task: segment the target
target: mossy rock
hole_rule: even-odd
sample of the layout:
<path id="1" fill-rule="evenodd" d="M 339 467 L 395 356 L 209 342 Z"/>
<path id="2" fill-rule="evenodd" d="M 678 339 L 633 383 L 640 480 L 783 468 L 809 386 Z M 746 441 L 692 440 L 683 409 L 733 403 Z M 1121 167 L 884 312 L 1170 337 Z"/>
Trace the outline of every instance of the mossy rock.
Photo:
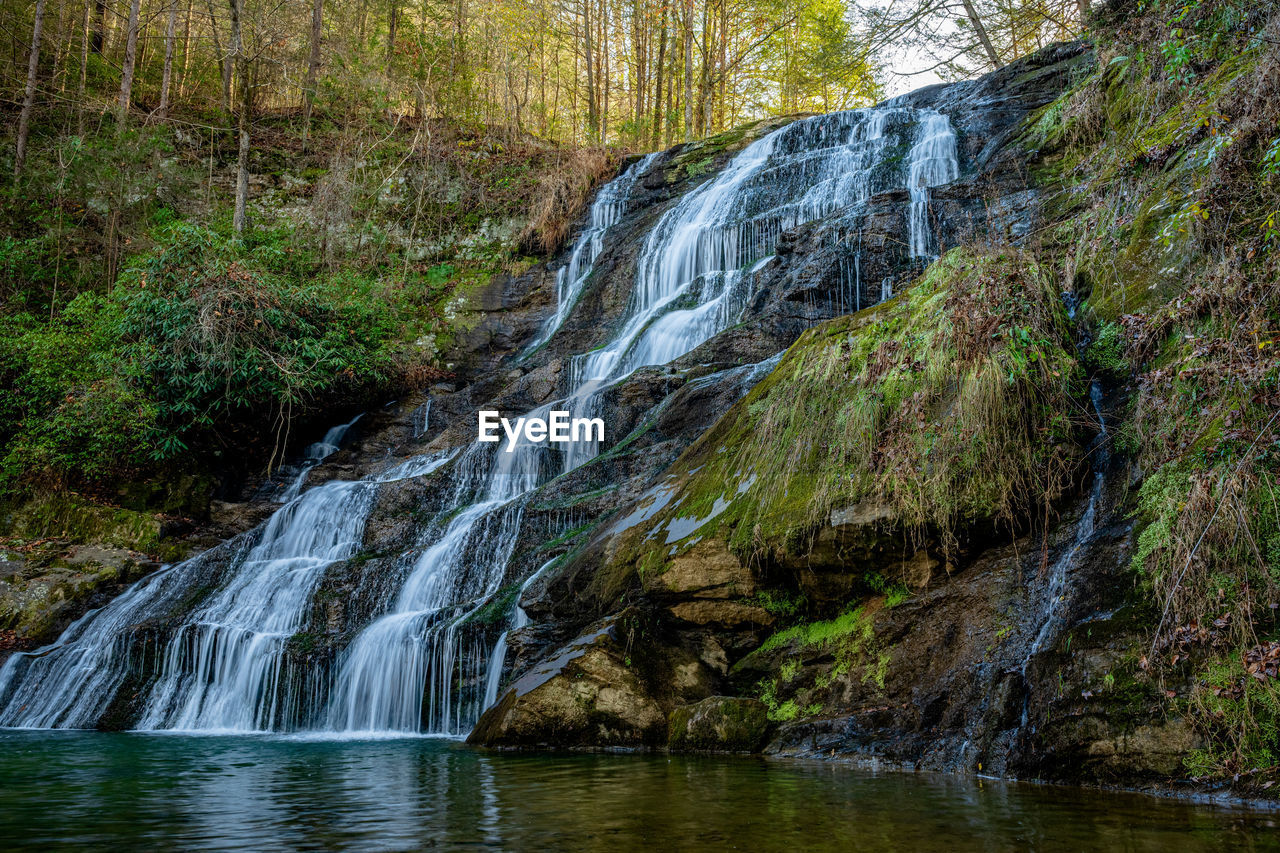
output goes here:
<path id="1" fill-rule="evenodd" d="M 998 521 L 1019 524 L 1033 508 L 1062 496 L 1082 455 L 1068 415 L 1084 392 L 1066 314 L 1049 273 L 1023 253 L 956 249 L 938 261 L 900 295 L 867 311 L 829 321 L 805 332 L 768 376 L 685 452 L 672 468 L 669 478 L 645 495 L 620 527 L 604 563 L 593 575 L 593 595 L 614 595 L 639 572 L 661 566 L 700 540 L 719 538 L 743 561 L 809 562 L 816 536 L 832 526 L 832 511 L 871 500 L 885 507 L 883 526 L 942 532 L 944 548 L 952 532 Z"/>
<path id="2" fill-rule="evenodd" d="M 669 716 L 669 731 L 668 748 L 674 751 L 759 752 L 768 738 L 770 723 L 766 706 L 759 700 L 748 698 L 713 696 L 694 704 L 678 707 Z"/>
<path id="3" fill-rule="evenodd" d="M 160 541 L 160 522 L 153 514 L 92 503 L 77 496 L 63 494 L 32 501 L 11 510 L 7 515 L 5 526 L 9 535 L 24 539 L 58 537 L 81 543 L 90 543 L 149 553 L 154 552 Z"/>

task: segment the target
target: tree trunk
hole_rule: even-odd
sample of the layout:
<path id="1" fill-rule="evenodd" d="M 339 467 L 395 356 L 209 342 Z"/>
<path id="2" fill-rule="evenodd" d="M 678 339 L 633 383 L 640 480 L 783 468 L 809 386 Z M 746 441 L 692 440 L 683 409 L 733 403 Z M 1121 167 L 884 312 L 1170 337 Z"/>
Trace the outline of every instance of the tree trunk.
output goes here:
<path id="1" fill-rule="evenodd" d="M 34 104 L 39 63 L 39 56 L 45 7 L 45 0 L 37 0 L 36 4 L 31 48 L 28 63 L 28 70 L 23 103 L 20 115 L 17 134 L 14 167 L 15 181 L 19 178 L 24 165 L 30 126 L 30 119 Z"/>
<path id="2" fill-rule="evenodd" d="M 95 0 L 96 21 L 93 29 L 91 45 L 94 53 L 101 55 L 104 51 L 107 21 L 107 5 L 106 0 Z"/>
<path id="3" fill-rule="evenodd" d="M 194 0 L 188 0 L 185 18 L 183 37 L 183 58 L 179 76 L 178 97 L 181 101 L 185 96 L 190 54 L 191 36 L 191 28 Z"/>
<path id="4" fill-rule="evenodd" d="M 394 57 L 395 44 L 400 13 L 399 0 L 392 0 L 389 13 L 388 30 L 388 38 L 386 56 L 387 72 L 390 76 Z"/>
<path id="5" fill-rule="evenodd" d="M 720 32 L 719 75 L 718 83 L 720 89 L 718 103 L 719 114 L 717 128 L 722 131 L 728 127 L 727 116 L 728 111 L 727 94 L 727 80 L 729 75 L 728 62 L 728 35 L 729 21 L 728 17 L 727 0 L 720 0 L 721 21 Z"/>
<path id="6" fill-rule="evenodd" d="M 167 119 L 170 102 L 170 90 L 172 78 L 173 57 L 177 18 L 177 0 L 169 0 L 169 11 L 165 41 L 165 51 L 158 116 L 162 120 Z"/>
<path id="7" fill-rule="evenodd" d="M 999 68 L 1001 64 L 1000 59 L 977 12 L 971 0 L 962 0 L 967 15 L 982 46 L 993 68 Z"/>
<path id="8" fill-rule="evenodd" d="M 1079 26 L 1082 33 L 1087 27 L 1087 20 L 1091 5 L 1091 0 L 1077 0 L 1079 20 Z"/>
<path id="9" fill-rule="evenodd" d="M 647 82 L 646 75 L 647 69 L 646 38 L 644 14 L 641 2 L 633 0 L 632 7 L 632 37 L 635 66 L 635 73 L 632 79 L 635 139 L 642 144 L 645 137 L 642 126 L 643 122 L 647 116 L 645 108 L 645 94 L 647 90 Z"/>
<path id="10" fill-rule="evenodd" d="M 651 138 L 651 148 L 657 149 L 660 145 L 663 114 L 662 100 L 664 65 L 666 61 L 667 26 L 667 15 L 666 4 L 661 5 L 660 17 L 658 56 L 656 66 L 656 80 L 654 92 L 653 123 Z"/>
<path id="11" fill-rule="evenodd" d="M 323 0 L 314 0 L 312 12 L 310 53 L 304 94 L 303 151 L 307 149 L 309 138 L 311 115 L 313 107 L 320 57 L 323 14 Z"/>
<path id="12" fill-rule="evenodd" d="M 693 34 L 693 0 L 686 0 L 684 14 L 684 102 L 685 136 L 686 141 L 691 141 L 693 137 L 693 101 L 692 97 L 693 79 L 693 63 L 692 56 Z"/>
<path id="13" fill-rule="evenodd" d="M 131 97 L 137 48 L 139 14 L 140 10 L 140 0 L 131 0 L 125 51 L 122 67 L 121 83 L 117 113 L 117 132 L 123 130 L 131 102 Z"/>
<path id="14" fill-rule="evenodd" d="M 587 133 L 589 140 L 594 137 L 598 126 L 598 116 L 595 87 L 592 48 L 592 39 L 590 9 L 591 0 L 583 0 L 584 61 L 587 84 Z"/>
<path id="15" fill-rule="evenodd" d="M 217 23 L 212 0 L 205 0 L 209 17 L 212 36 L 216 53 L 219 59 L 222 86 L 221 95 L 222 113 L 230 118 L 231 112 L 232 55 L 230 50 L 224 52 L 218 33 Z"/>
<path id="16" fill-rule="evenodd" d="M 84 136 L 84 112 L 87 75 L 87 65 L 92 42 L 91 29 L 90 31 L 94 0 L 85 0 L 84 12 L 82 28 L 82 44 L 80 70 L 77 91 L 76 107 L 77 111 L 77 135 Z"/>
<path id="17" fill-rule="evenodd" d="M 667 78 L 664 103 L 665 129 L 664 145 L 669 146 L 674 142 L 675 122 L 672 117 L 675 104 L 675 93 L 677 73 L 676 62 L 676 35 L 673 30 L 671 37 L 670 66 L 667 70 Z M 672 23 L 674 27 L 675 19 L 673 13 Z"/>
<path id="18" fill-rule="evenodd" d="M 238 116 L 239 149 L 238 153 L 236 189 L 233 219 L 233 229 L 237 235 L 242 235 L 246 226 L 246 213 L 248 190 L 248 163 L 250 147 L 249 116 L 252 102 L 247 60 L 242 41 L 241 0 L 229 0 L 231 15 L 231 54 L 234 58 L 240 89 Z"/>
<path id="19" fill-rule="evenodd" d="M 66 91 L 68 66 L 66 59 L 70 54 L 74 47 L 76 32 L 69 24 L 67 18 L 68 7 L 73 4 L 72 0 L 59 0 L 58 33 L 66 38 L 58 38 L 58 46 L 54 60 L 55 75 L 58 79 L 58 91 L 64 95 Z"/>
<path id="20" fill-rule="evenodd" d="M 610 78 L 610 44 L 608 0 L 601 0 L 601 19 L 600 37 L 598 43 L 600 47 L 597 65 L 600 72 L 600 84 L 599 88 L 602 92 L 602 107 L 599 139 L 602 146 L 607 142 L 608 122 L 611 83 Z"/>

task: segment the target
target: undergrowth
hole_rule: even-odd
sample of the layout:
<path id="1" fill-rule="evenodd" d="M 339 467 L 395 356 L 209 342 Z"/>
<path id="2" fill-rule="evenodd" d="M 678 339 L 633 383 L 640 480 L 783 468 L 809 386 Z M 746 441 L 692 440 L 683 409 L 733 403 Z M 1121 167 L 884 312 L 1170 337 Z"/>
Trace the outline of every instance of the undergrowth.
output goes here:
<path id="1" fill-rule="evenodd" d="M 962 526 L 987 519 L 1014 524 L 1032 508 L 1056 499 L 1068 487 L 1079 459 L 1074 433 L 1080 380 L 1064 312 L 1049 277 L 1030 259 L 1011 250 L 956 249 L 935 263 L 918 282 L 889 304 L 811 329 L 737 408 L 697 442 L 675 466 L 686 478 L 682 500 L 670 512 L 705 515 L 716 499 L 733 498 L 718 520 L 739 556 L 755 560 L 786 552 L 803 553 L 813 532 L 837 508 L 865 501 L 886 503 L 891 522 L 912 531 L 938 534 L 945 552 Z"/>
<path id="2" fill-rule="evenodd" d="M 1088 298 L 1081 312 L 1095 327 L 1095 343 L 1085 354 L 1091 369 L 1117 383 L 1136 377 L 1114 434 L 1143 477 L 1133 504 L 1139 533 L 1132 563 L 1139 588 L 1150 596 L 1155 614 L 1141 659 L 1149 677 L 1166 688 L 1172 712 L 1186 716 L 1203 742 L 1186 762 L 1193 776 L 1250 780 L 1280 773 L 1280 691 L 1275 660 L 1280 656 L 1280 500 L 1276 479 L 1280 464 L 1280 292 L 1280 25 L 1274 5 L 1256 0 L 1156 1 L 1135 8 L 1109 5 L 1098 20 L 1096 71 L 1042 112 L 1024 136 L 1041 155 L 1040 177 L 1059 191 L 1048 202 L 1054 221 L 1038 248 L 1039 255 L 1063 257 L 1062 279 Z"/>

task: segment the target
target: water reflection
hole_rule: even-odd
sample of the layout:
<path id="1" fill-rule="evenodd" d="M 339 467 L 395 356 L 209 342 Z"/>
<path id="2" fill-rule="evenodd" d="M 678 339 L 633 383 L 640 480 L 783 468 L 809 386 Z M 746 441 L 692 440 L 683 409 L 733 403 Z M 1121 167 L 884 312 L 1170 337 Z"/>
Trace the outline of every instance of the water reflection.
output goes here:
<path id="1" fill-rule="evenodd" d="M 17 851 L 63 846 L 147 849 L 362 850 L 470 849 L 533 850 L 845 850 L 995 851 L 1008 849 L 1154 851 L 1280 850 L 1275 814 L 1113 793 L 894 773 L 870 774 L 837 764 L 769 762 L 763 760 L 614 755 L 524 755 L 481 752 L 450 741 L 426 739 L 324 741 L 279 737 L 203 737 L 129 734 L 0 732 L 0 848 Z"/>

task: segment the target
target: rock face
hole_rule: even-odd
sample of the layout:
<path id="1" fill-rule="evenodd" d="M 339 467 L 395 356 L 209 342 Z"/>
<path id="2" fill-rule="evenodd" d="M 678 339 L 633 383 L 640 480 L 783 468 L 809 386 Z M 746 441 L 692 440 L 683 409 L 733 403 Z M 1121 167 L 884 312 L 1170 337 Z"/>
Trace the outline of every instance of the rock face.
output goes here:
<path id="1" fill-rule="evenodd" d="M 907 762 L 952 750 L 965 760 L 935 758 L 932 765 L 969 770 L 1009 747 L 1021 716 L 1023 657 L 1037 632 L 1032 614 L 1024 613 L 1020 649 L 1010 642 L 997 663 L 987 648 L 1010 612 L 1034 608 L 1022 558 L 986 556 L 992 530 L 980 523 L 967 532 L 963 572 L 942 559 L 930 543 L 904 544 L 889 510 L 872 502 L 838 509 L 792 557 L 752 563 L 715 536 L 688 536 L 710 517 L 689 517 L 690 530 L 664 529 L 667 541 L 695 540 L 670 558 L 629 541 L 677 490 L 660 472 L 710 423 L 700 416 L 697 427 L 654 445 L 646 434 L 633 446 L 646 458 L 624 468 L 613 458 L 605 471 L 577 470 L 560 489 L 581 492 L 581 482 L 610 487 L 608 500 L 590 505 L 609 514 L 557 571 L 533 584 L 521 602 L 535 624 L 511 637 L 513 683 L 566 654 L 590 622 L 637 605 L 648 614 L 648 631 L 628 648 L 632 655 L 693 660 L 702 670 L 702 699 L 724 692 L 754 695 L 781 671 L 785 683 L 773 684 L 773 715 L 784 724 L 770 749 L 795 753 L 866 752 Z M 754 271 L 753 294 L 740 323 L 673 364 L 678 376 L 698 364 L 763 359 L 795 341 L 802 331 L 829 317 L 873 304 L 920 273 L 903 246 L 905 193 L 889 193 L 781 234 L 774 258 Z M 912 106 L 946 111 L 960 139 L 961 178 L 937 193 L 930 211 L 940 248 L 996 234 L 1012 242 L 1032 230 L 1038 199 L 1025 178 L 1025 153 L 1012 141 L 1026 116 L 1058 95 L 1074 72 L 1092 60 L 1077 44 L 1050 49 L 971 84 L 922 90 L 907 99 Z M 793 600 L 820 614 L 858 600 L 867 572 L 901 580 L 906 592 L 920 592 L 906 610 L 881 605 L 857 651 L 760 645 L 783 624 L 798 619 Z M 605 322 L 620 302 L 611 289 L 628 285 L 634 260 L 623 247 L 619 256 L 603 255 L 577 330 L 565 329 L 564 341 L 593 334 L 590 325 Z M 658 158 L 637 202 L 638 212 L 618 226 L 641 234 L 656 218 L 648 209 L 668 197 L 691 153 L 677 149 Z M 484 718 L 472 739 L 480 743 L 557 742 L 557 738 L 528 730 L 535 716 L 512 716 L 521 699 L 510 694 Z M 688 412 L 660 395 L 636 396 L 636 386 L 658 372 L 645 370 L 621 385 L 618 400 Z M 599 746 L 626 746 L 644 740 L 605 725 L 593 742 Z M 679 705 L 668 684 L 659 684 L 646 695 L 667 716 Z M 991 712 L 997 720 L 985 746 L 959 748 Z M 865 713 L 879 721 L 861 741 L 852 728 Z M 540 690 L 576 676 L 555 671 L 540 676 Z M 1004 691 L 1010 708 L 990 711 L 991 691 Z M 639 423 L 625 403 L 609 413 L 627 423 Z M 1033 544 L 1020 540 L 1012 550 L 1030 563 Z M 825 725 L 839 732 L 828 741 L 810 733 Z M 851 289 L 848 272 L 856 261 L 860 275 Z M 794 688 L 807 679 L 824 687 Z M 929 662 L 927 673 L 906 662 Z M 654 466 L 648 451 L 664 449 Z M 723 402 L 706 414 L 724 414 Z M 708 155 L 718 166 L 724 153 Z"/>
<path id="2" fill-rule="evenodd" d="M 748 698 L 712 696 L 693 705 L 678 707 L 670 714 L 668 748 L 674 751 L 757 752 L 762 748 L 768 736 L 770 725 L 766 706 L 760 701 Z"/>
<path id="3" fill-rule="evenodd" d="M 619 639 L 627 620 L 626 614 L 596 625 L 560 649 L 555 657 L 543 660 L 516 679 L 470 735 L 468 742 L 492 746 L 658 746 L 666 739 L 666 719 L 657 700 L 651 697 L 658 680 L 645 684 Z M 684 676 L 677 665 L 676 688 Z"/>

